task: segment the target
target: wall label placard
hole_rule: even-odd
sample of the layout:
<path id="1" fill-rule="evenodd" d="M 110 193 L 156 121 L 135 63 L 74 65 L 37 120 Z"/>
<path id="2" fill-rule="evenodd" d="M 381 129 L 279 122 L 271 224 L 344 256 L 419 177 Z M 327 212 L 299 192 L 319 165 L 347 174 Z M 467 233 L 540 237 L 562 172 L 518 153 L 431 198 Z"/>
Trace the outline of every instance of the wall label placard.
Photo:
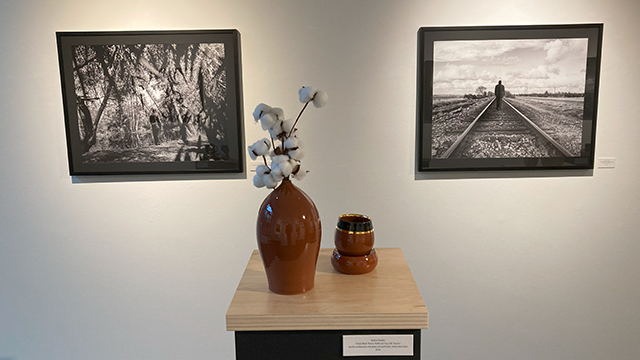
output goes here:
<path id="1" fill-rule="evenodd" d="M 343 335 L 343 356 L 347 357 L 350 356 L 413 356 L 414 342 L 413 335 L 403 335 L 373 334 L 371 335 Z"/>

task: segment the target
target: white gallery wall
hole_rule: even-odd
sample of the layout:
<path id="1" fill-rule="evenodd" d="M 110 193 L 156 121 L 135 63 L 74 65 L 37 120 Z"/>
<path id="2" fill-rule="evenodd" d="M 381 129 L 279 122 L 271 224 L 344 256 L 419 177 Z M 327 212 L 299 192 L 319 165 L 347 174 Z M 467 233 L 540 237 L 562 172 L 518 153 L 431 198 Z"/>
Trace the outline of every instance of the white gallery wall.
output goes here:
<path id="1" fill-rule="evenodd" d="M 253 248 L 257 209 L 269 191 L 252 187 L 251 175 L 202 175 L 87 177 L 69 177 L 55 31 L 181 29 L 237 29 L 241 32 L 246 143 L 264 136 L 249 114 L 260 101 L 283 108 L 292 116 L 300 109 L 296 90 L 302 85 L 313 85 L 329 92 L 329 104 L 323 109 L 309 109 L 300 123 L 300 134 L 307 146 L 306 164 L 312 172 L 298 185 L 314 199 L 323 220 L 323 247 L 330 247 L 337 216 L 348 211 L 366 213 L 374 219 L 377 247 L 402 247 L 430 314 L 430 328 L 422 334 L 423 359 L 576 359 L 637 360 L 640 356 L 640 92 L 640 3 L 635 0 L 513 0 L 509 1 L 307 0 L 186 0 L 36 1 L 0 0 L 0 360 L 83 359 L 234 359 L 233 333 L 225 331 L 225 313 Z M 590 23 L 605 23 L 595 157 L 616 157 L 616 168 L 574 172 L 535 172 L 420 174 L 414 172 L 417 29 L 424 26 Z"/>

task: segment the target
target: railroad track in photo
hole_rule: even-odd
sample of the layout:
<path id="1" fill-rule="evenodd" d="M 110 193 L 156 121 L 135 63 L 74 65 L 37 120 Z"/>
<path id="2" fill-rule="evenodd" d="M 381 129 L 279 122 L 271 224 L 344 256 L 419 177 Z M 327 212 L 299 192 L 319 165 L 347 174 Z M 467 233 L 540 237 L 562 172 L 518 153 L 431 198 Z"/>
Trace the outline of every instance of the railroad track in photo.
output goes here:
<path id="1" fill-rule="evenodd" d="M 555 138 L 563 138 L 563 133 L 557 134 L 561 129 L 546 122 L 540 122 L 541 114 L 521 104 L 513 105 L 517 101 L 510 99 L 504 99 L 500 110 L 496 108 L 496 101 L 494 97 L 481 111 L 467 127 L 455 134 L 456 139 L 439 158 L 527 158 L 550 157 L 568 157 L 577 156 Z M 525 109 L 529 116 L 538 120 L 539 125 L 525 114 Z"/>

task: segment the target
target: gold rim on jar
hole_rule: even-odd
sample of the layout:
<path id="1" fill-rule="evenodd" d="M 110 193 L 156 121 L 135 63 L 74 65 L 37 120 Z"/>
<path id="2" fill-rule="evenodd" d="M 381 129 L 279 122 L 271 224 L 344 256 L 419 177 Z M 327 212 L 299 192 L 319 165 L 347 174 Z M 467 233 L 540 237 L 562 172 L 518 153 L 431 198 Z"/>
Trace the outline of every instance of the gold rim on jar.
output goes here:
<path id="1" fill-rule="evenodd" d="M 336 229 L 349 234 L 367 234 L 373 232 L 373 225 L 371 220 L 367 215 L 348 213 L 350 214 L 344 214 L 339 216 L 339 220 L 337 226 L 336 224 Z"/>
<path id="2" fill-rule="evenodd" d="M 352 234 L 366 234 L 371 233 L 375 230 L 373 229 L 366 231 L 351 231 L 342 229 L 337 226 L 336 225 L 336 230 L 338 230 L 345 233 Z"/>

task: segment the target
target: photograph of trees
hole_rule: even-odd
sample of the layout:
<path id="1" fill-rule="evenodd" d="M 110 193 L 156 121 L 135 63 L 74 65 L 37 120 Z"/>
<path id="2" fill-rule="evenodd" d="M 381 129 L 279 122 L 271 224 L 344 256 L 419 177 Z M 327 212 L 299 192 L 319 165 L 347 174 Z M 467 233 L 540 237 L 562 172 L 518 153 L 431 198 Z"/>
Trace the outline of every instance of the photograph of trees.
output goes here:
<path id="1" fill-rule="evenodd" d="M 185 42 L 163 42 L 156 36 L 148 42 L 122 43 L 74 43 L 60 50 L 69 57 L 60 56 L 65 70 L 71 70 L 63 81 L 66 92 L 68 139 L 71 146 L 72 166 L 99 172 L 106 170 L 141 172 L 152 170 L 179 172 L 191 169 L 228 170 L 230 164 L 240 164 L 238 128 L 240 99 L 230 99 L 238 91 L 229 91 L 239 87 L 229 73 L 236 74 L 234 54 L 224 42 L 189 41 L 189 37 L 184 38 Z"/>

